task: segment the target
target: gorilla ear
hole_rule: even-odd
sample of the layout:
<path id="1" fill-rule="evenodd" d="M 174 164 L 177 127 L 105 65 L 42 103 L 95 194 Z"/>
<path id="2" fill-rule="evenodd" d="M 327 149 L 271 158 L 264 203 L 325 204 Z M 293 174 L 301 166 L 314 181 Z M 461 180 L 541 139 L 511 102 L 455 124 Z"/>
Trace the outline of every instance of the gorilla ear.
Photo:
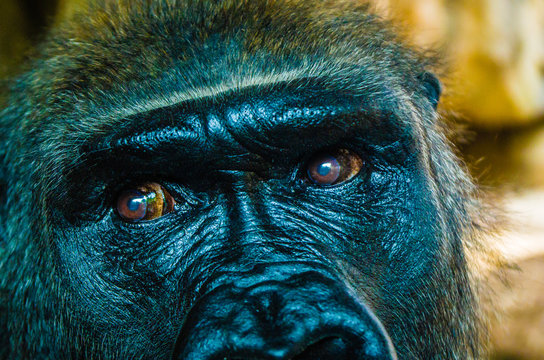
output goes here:
<path id="1" fill-rule="evenodd" d="M 429 72 L 426 72 L 419 76 L 422 83 L 423 88 L 428 99 L 431 103 L 434 109 L 436 110 L 442 93 L 442 87 L 440 82 L 434 74 Z"/>

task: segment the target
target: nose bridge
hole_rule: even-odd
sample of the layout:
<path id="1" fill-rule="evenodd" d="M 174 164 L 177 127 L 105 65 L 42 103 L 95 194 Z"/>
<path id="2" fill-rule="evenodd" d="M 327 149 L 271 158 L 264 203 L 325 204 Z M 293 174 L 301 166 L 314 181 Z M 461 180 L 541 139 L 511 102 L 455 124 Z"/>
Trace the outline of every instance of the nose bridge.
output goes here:
<path id="1" fill-rule="evenodd" d="M 259 189 L 260 185 L 256 175 L 250 172 L 232 172 L 232 191 L 230 194 L 229 202 L 232 207 L 231 211 L 234 219 L 238 221 L 249 223 L 260 223 L 262 219 L 260 219 L 265 212 L 261 211 L 265 205 L 264 202 L 264 194 Z"/>
<path id="2" fill-rule="evenodd" d="M 265 191 L 259 189 L 260 185 L 254 174 L 241 172 L 237 172 L 227 184 L 229 188 L 224 195 L 227 199 L 226 203 L 228 233 L 225 239 L 225 243 L 228 249 L 237 249 L 237 258 L 226 258 L 220 266 L 225 269 L 229 269 L 233 264 L 235 268 L 242 264 L 252 264 L 273 263 L 296 260 L 299 254 L 303 252 L 305 246 L 294 242 L 282 229 L 277 222 L 282 220 L 275 218 L 267 204 Z"/>
<path id="3" fill-rule="evenodd" d="M 239 258 L 235 260 L 239 264 L 262 263 L 272 264 L 286 262 L 311 262 L 315 264 L 322 264 L 329 268 L 334 268 L 338 259 L 328 244 L 297 224 L 294 213 L 285 214 L 282 209 L 271 203 L 267 197 L 274 197 L 262 185 L 254 175 L 237 172 L 234 180 L 228 182 L 229 190 L 225 191 L 227 212 L 227 221 L 228 235 L 225 241 L 231 249 L 238 249 Z"/>
<path id="4" fill-rule="evenodd" d="M 266 198 L 267 193 L 258 188 L 262 185 L 252 183 L 259 180 L 243 175 L 241 179 L 233 183 L 232 192 L 227 195 L 229 237 L 226 241 L 240 250 L 241 258 L 238 259 L 238 263 L 248 262 L 255 263 L 274 263 L 294 261 L 309 261 L 329 265 L 335 258 L 324 256 L 330 252 L 326 245 L 309 234 L 294 233 L 290 230 L 289 217 L 282 216 L 275 207 L 270 205 Z"/>
<path id="5" fill-rule="evenodd" d="M 276 224 L 282 217 L 274 218 L 273 209 L 268 209 L 263 193 L 251 188 L 244 172 L 231 172 L 231 180 L 223 182 L 222 198 L 222 210 L 221 233 L 216 233 L 220 238 L 219 244 L 195 247 L 194 260 L 188 260 L 190 265 L 185 272 L 181 284 L 187 295 L 184 299 L 189 304 L 193 304 L 199 295 L 210 291 L 222 285 L 242 281 L 245 287 L 266 278 L 283 279 L 294 269 L 314 270 L 333 273 L 335 259 L 325 256 L 326 250 L 317 242 L 299 236 L 295 239 L 291 233 L 285 231 L 285 224 Z M 213 234 L 209 239 L 214 239 Z"/>
<path id="6" fill-rule="evenodd" d="M 259 184 L 254 174 L 248 172 L 237 171 L 229 173 L 231 180 L 226 185 L 230 187 L 225 192 L 228 215 L 230 233 L 230 237 L 235 239 L 242 240 L 249 235 L 261 232 L 265 222 L 266 212 L 264 200 L 263 198 L 264 194 L 258 191 Z"/>

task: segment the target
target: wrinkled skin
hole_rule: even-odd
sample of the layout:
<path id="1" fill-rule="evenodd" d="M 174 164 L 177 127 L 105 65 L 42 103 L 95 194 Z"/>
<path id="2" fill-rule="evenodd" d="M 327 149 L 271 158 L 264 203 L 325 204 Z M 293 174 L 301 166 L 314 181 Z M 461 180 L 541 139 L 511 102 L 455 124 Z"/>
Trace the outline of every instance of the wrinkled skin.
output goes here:
<path id="1" fill-rule="evenodd" d="M 2 358 L 307 359 L 467 359 L 483 357 L 477 294 L 468 269 L 466 249 L 474 240 L 473 222 L 479 208 L 472 185 L 444 139 L 435 110 L 440 94 L 439 82 L 430 73 L 425 58 L 405 46 L 366 7 L 348 2 L 277 1 L 187 2 L 169 0 L 133 1 L 117 6 L 113 0 L 55 28 L 26 73 L 15 79 L 0 116 L 2 129 L 1 169 L 2 183 L 0 263 L 0 341 Z M 160 184 L 175 202 L 172 211 L 153 219 L 128 222 L 117 205 L 122 192 L 150 182 Z M 362 161 L 354 175 L 331 186 L 309 179 L 308 168 L 319 154 L 333 153 L 344 148 Z"/>

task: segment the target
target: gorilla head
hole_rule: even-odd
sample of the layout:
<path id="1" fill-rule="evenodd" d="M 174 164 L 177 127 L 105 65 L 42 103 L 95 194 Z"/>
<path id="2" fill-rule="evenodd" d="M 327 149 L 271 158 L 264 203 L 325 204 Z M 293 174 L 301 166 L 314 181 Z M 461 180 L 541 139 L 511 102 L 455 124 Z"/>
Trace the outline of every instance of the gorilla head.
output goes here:
<path id="1" fill-rule="evenodd" d="M 219 1 L 131 0 L 103 2 L 54 29 L 25 73 L 14 80 L 1 115 L 0 175 L 2 180 L 0 264 L 0 353 L 3 358 L 292 359 L 466 359 L 482 357 L 478 297 L 469 272 L 467 247 L 474 246 L 475 219 L 481 211 L 472 184 L 445 141 L 435 110 L 441 90 L 437 80 L 428 71 L 428 61 L 398 40 L 389 27 L 356 1 L 245 0 Z"/>

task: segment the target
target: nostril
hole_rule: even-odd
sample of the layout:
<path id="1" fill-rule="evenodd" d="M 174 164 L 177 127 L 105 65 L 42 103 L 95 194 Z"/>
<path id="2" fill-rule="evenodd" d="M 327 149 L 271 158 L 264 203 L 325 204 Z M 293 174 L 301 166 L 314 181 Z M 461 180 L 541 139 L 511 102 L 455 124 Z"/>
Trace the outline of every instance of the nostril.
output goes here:
<path id="1" fill-rule="evenodd" d="M 385 329 L 370 309 L 347 292 L 341 283 L 312 271 L 290 276 L 287 281 L 269 280 L 241 285 L 222 284 L 200 297 L 188 313 L 180 330 L 172 353 L 173 359 L 194 360 L 211 359 L 324 360 L 396 360 L 395 350 Z M 285 271 L 289 274 L 294 270 L 290 268 Z"/>
<path id="2" fill-rule="evenodd" d="M 355 354 L 352 353 L 343 339 L 336 337 L 329 337 L 312 344 L 301 353 L 293 358 L 293 360 L 328 360 L 333 359 L 335 360 L 354 359 Z"/>

